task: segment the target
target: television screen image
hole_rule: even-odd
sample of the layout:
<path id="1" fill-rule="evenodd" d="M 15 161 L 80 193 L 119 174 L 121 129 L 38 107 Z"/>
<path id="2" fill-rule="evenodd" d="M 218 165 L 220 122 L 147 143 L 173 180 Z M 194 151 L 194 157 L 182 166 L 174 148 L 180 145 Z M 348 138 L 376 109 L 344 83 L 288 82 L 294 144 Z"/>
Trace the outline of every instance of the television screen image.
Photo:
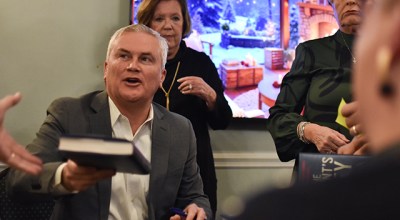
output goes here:
<path id="1" fill-rule="evenodd" d="M 327 0 L 187 0 L 192 23 L 192 33 L 184 39 L 188 47 L 204 52 L 211 58 L 219 72 L 220 77 L 225 88 L 225 95 L 232 109 L 235 118 L 265 118 L 269 116 L 268 110 L 273 105 L 278 94 L 283 76 L 288 72 L 295 55 L 295 48 L 301 42 L 331 35 L 337 31 L 338 27 L 332 9 Z M 141 0 L 131 0 L 131 23 L 137 23 L 135 19 L 136 12 Z"/>

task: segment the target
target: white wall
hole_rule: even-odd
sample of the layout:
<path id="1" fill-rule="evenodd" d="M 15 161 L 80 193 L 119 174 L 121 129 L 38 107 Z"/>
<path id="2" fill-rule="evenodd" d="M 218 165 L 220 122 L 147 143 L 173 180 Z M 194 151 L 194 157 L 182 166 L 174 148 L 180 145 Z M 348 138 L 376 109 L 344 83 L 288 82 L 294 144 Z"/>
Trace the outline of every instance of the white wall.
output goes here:
<path id="1" fill-rule="evenodd" d="M 6 126 L 22 143 L 27 144 L 34 136 L 35 132 L 45 117 L 45 110 L 53 99 L 62 96 L 76 96 L 97 89 L 103 89 L 103 66 L 108 40 L 113 32 L 118 28 L 129 24 L 129 0 L 85 0 L 81 1 L 75 0 L 66 1 L 58 0 L 23 0 L 19 1 L 11 0 L 0 0 L 0 96 L 18 91 L 23 93 L 23 102 L 7 114 Z"/>
<path id="2" fill-rule="evenodd" d="M 34 137 L 35 133 L 45 118 L 45 110 L 53 99 L 63 96 L 77 96 L 96 89 L 103 89 L 103 63 L 109 38 L 116 29 L 129 23 L 129 0 L 5 0 L 0 0 L 0 97 L 20 90 L 23 95 L 22 103 L 8 112 L 5 124 L 10 133 L 22 144 L 28 144 Z M 211 132 L 216 160 L 218 183 L 219 211 L 229 196 L 241 196 L 265 187 L 286 186 L 290 180 L 291 164 L 280 163 L 276 156 L 274 145 L 269 134 L 265 129 L 265 122 L 248 123 L 234 122 L 228 130 Z"/>

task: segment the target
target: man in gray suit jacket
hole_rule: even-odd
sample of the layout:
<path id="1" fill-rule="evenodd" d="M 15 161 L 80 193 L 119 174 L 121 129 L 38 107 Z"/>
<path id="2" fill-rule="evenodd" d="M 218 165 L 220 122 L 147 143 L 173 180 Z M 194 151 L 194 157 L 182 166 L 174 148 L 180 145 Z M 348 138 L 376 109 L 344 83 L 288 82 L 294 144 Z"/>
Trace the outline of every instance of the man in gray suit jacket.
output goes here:
<path id="1" fill-rule="evenodd" d="M 132 25 L 120 29 L 111 38 L 104 67 L 104 79 L 107 90 L 93 92 L 77 98 L 62 98 L 53 102 L 48 109 L 46 119 L 39 131 L 36 138 L 26 149 L 43 160 L 43 171 L 38 177 L 28 175 L 16 170 L 10 172 L 8 183 L 12 195 L 19 198 L 54 196 L 56 203 L 51 219 L 102 219 L 181 219 L 181 217 L 170 213 L 170 208 L 175 207 L 182 209 L 187 213 L 187 219 L 205 219 L 212 216 L 208 199 L 203 192 L 202 182 L 196 160 L 196 142 L 191 124 L 186 118 L 170 112 L 161 106 L 152 103 L 153 96 L 164 79 L 168 44 L 159 34 L 142 25 Z M 151 162 L 152 169 L 149 175 L 139 175 L 120 173 L 110 170 L 81 166 L 64 157 L 57 151 L 59 138 L 63 134 L 91 134 L 122 138 L 132 140 Z"/>

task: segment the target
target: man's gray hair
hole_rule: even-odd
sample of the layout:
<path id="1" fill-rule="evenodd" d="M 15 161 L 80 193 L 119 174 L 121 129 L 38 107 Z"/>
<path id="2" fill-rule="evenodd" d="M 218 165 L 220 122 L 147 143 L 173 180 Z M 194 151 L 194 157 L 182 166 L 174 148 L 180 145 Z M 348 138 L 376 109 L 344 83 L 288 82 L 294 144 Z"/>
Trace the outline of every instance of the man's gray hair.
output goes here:
<path id="1" fill-rule="evenodd" d="M 121 28 L 114 33 L 109 42 L 107 51 L 106 60 L 108 60 L 115 42 L 123 33 L 130 32 L 140 32 L 147 33 L 157 38 L 159 42 L 162 61 L 162 67 L 166 67 L 165 66 L 167 59 L 168 46 L 167 42 L 165 38 L 161 37 L 159 33 L 148 27 L 144 25 L 140 24 L 131 24 L 133 25 L 126 26 L 122 28 Z"/>

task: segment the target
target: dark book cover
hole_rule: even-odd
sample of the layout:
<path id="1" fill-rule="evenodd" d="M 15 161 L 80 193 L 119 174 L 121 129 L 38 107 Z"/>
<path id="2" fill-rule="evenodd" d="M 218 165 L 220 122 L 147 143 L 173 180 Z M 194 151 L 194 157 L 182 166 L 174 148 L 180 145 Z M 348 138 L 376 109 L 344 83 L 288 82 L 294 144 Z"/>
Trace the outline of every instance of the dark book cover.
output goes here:
<path id="1" fill-rule="evenodd" d="M 297 172 L 297 182 L 301 183 L 314 182 L 319 182 L 327 180 L 334 178 L 339 178 L 344 177 L 348 175 L 356 169 L 357 169 L 364 165 L 371 157 L 369 156 L 344 155 L 332 154 L 307 153 L 300 153 L 299 158 L 299 162 Z"/>
<path id="2" fill-rule="evenodd" d="M 138 174 L 149 174 L 151 169 L 150 163 L 133 143 L 123 139 L 113 138 L 107 138 L 99 136 L 91 136 L 65 135 L 60 138 L 59 150 L 65 158 L 71 159 L 78 164 L 84 166 L 89 166 L 107 169 L 114 169 L 118 172 Z"/>

